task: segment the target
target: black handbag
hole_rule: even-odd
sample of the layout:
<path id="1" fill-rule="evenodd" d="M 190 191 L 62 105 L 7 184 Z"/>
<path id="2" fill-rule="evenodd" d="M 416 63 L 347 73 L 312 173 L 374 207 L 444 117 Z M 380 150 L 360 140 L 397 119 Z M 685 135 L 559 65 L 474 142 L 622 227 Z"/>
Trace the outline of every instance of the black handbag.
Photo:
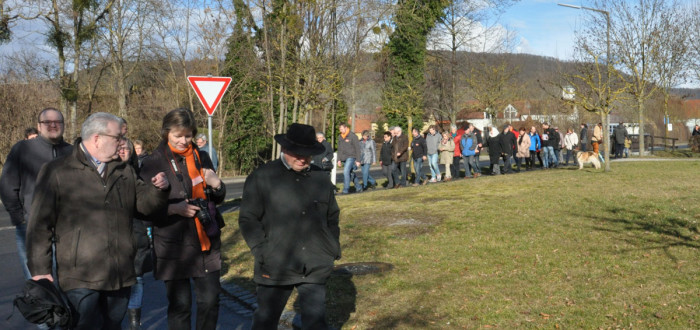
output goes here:
<path id="1" fill-rule="evenodd" d="M 33 280 L 30 279 L 25 282 L 22 295 L 15 298 L 13 303 L 27 321 L 36 324 L 46 324 L 51 328 L 55 326 L 59 326 L 65 329 L 73 328 L 77 319 L 75 311 L 64 292 L 62 291 L 52 282 L 47 279 Z"/>

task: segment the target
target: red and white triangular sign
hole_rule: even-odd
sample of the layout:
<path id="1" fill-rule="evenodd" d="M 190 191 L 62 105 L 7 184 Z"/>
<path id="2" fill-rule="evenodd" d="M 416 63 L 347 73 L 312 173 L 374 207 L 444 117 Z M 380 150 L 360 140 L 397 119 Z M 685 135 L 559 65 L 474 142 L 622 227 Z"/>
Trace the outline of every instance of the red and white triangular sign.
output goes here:
<path id="1" fill-rule="evenodd" d="M 207 112 L 211 116 L 220 102 L 229 85 L 232 80 L 230 77 L 218 77 L 196 76 L 187 76 L 188 80 L 196 93 L 200 101 Z"/>

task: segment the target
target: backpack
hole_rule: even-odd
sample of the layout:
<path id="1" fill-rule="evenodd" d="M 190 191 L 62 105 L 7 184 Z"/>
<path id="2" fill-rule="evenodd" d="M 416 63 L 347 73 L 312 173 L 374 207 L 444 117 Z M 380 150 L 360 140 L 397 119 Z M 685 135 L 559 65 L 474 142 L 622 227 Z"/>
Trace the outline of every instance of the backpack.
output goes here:
<path id="1" fill-rule="evenodd" d="M 14 299 L 14 305 L 20 312 L 27 321 L 36 324 L 46 324 L 51 328 L 55 326 L 59 326 L 65 329 L 73 328 L 77 319 L 75 311 L 64 292 L 47 279 L 33 280 L 30 279 L 25 282 L 22 295 L 18 296 Z"/>

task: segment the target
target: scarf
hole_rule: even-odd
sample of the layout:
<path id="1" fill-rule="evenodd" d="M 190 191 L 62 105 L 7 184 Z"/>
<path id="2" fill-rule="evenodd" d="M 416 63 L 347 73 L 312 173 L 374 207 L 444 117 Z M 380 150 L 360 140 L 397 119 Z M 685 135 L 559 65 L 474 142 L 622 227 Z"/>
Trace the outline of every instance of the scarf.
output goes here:
<path id="1" fill-rule="evenodd" d="M 191 179 L 201 177 L 202 181 L 200 184 L 192 185 L 192 195 L 189 197 L 193 199 L 200 198 L 207 200 L 204 188 L 206 187 L 206 182 L 204 181 L 204 177 L 200 170 L 198 170 L 195 161 L 194 153 L 197 153 L 197 158 L 200 159 L 199 154 L 190 144 L 187 149 L 180 151 L 176 149 L 168 142 L 168 145 L 173 154 L 177 154 L 185 158 L 188 172 L 188 177 Z M 202 251 L 207 251 L 211 248 L 211 243 L 199 219 L 195 216 L 195 224 Z M 203 211 L 208 212 L 208 209 Z"/>

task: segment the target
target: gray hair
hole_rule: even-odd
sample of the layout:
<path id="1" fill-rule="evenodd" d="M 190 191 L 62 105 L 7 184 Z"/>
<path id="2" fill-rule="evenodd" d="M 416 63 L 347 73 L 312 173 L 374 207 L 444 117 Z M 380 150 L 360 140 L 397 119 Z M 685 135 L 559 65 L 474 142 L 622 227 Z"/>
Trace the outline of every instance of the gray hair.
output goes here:
<path id="1" fill-rule="evenodd" d="M 399 126 L 396 126 L 393 128 L 399 132 L 402 132 L 402 128 Z"/>
<path id="2" fill-rule="evenodd" d="M 457 127 L 455 124 L 451 124 L 450 127 L 451 129 L 455 129 L 456 131 Z"/>
<path id="3" fill-rule="evenodd" d="M 123 120 L 120 118 L 112 114 L 103 112 L 98 112 L 89 116 L 82 125 L 81 130 L 81 136 L 84 140 L 96 134 L 103 134 L 107 133 L 107 127 L 109 122 L 113 122 L 117 123 L 118 127 L 121 127 Z"/>
<path id="4" fill-rule="evenodd" d="M 316 135 L 316 137 L 320 137 L 318 136 L 325 138 L 325 134 L 322 132 L 317 132 Z"/>
<path id="5" fill-rule="evenodd" d="M 201 133 L 200 133 L 196 135 L 195 140 L 196 141 L 200 139 L 201 139 L 206 142 L 207 140 L 208 142 L 207 136 L 205 134 Z"/>

